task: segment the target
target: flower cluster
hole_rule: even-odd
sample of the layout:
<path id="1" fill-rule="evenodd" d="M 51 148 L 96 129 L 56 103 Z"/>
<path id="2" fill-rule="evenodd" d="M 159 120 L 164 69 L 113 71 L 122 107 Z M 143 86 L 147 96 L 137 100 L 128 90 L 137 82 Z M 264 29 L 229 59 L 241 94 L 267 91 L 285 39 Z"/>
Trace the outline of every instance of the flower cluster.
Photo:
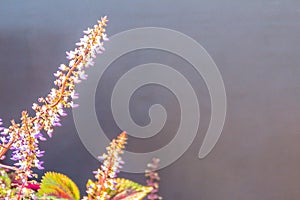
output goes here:
<path id="1" fill-rule="evenodd" d="M 160 178 L 157 172 L 154 171 L 157 170 L 160 160 L 157 158 L 153 158 L 152 161 L 152 163 L 149 163 L 148 166 L 149 169 L 146 170 L 146 177 L 148 178 L 147 183 L 147 185 L 152 187 L 153 189 L 147 197 L 150 200 L 155 200 L 162 199 L 162 197 L 157 194 L 159 189 L 159 183 Z"/>
<path id="2" fill-rule="evenodd" d="M 75 84 L 79 83 L 86 78 L 85 69 L 93 65 L 93 60 L 97 53 L 101 53 L 105 50 L 102 43 L 108 39 L 105 30 L 107 20 L 105 16 L 92 28 L 84 31 L 85 34 L 76 45 L 78 46 L 74 51 L 66 52 L 69 63 L 66 65 L 62 63 L 54 74 L 56 78 L 54 82 L 55 86 L 46 97 L 42 97 L 38 99 L 38 103 L 34 103 L 32 107 L 35 113 L 32 117 L 27 111 L 23 111 L 19 122 L 12 120 L 11 125 L 7 128 L 2 127 L 2 119 L 0 119 L 0 160 L 3 160 L 8 150 L 11 150 L 11 160 L 15 161 L 14 166 L 10 166 L 0 163 L 0 199 L 69 199 L 80 200 L 80 195 L 79 190 L 75 183 L 65 175 L 53 172 L 46 173 L 43 177 L 40 183 L 31 179 L 38 176 L 32 172 L 32 168 L 43 169 L 43 161 L 39 160 L 45 153 L 39 149 L 39 142 L 47 140 L 45 135 L 52 137 L 54 127 L 61 126 L 61 117 L 66 116 L 65 108 L 77 107 L 72 101 L 79 97 L 75 90 Z M 162 199 L 157 195 L 159 175 L 153 171 L 157 168 L 158 160 L 154 160 L 153 164 L 149 166 L 152 170 L 145 174 L 149 177 L 148 186 L 141 185 L 130 180 L 116 177 L 124 163 L 121 157 L 127 141 L 127 135 L 124 131 L 115 139 L 110 144 L 107 148 L 107 152 L 100 157 L 102 164 L 98 170 L 94 172 L 96 181 L 89 180 L 87 184 L 87 196 L 82 198 L 86 200 L 116 200 L 120 199 L 143 200 L 152 190 L 153 192 L 147 197 L 150 199 Z"/>
<path id="3" fill-rule="evenodd" d="M 32 124 L 32 118 L 28 116 L 27 112 L 23 110 L 21 120 L 21 124 L 16 124 L 13 120 L 12 123 L 14 130 L 18 130 L 18 139 L 12 144 L 11 148 L 13 151 L 11 157 L 12 160 L 16 161 L 15 166 L 17 166 L 19 171 L 24 173 L 19 174 L 24 176 L 19 178 L 21 178 L 23 182 L 27 182 L 26 177 L 32 178 L 33 176 L 31 169 L 33 166 L 41 170 L 43 162 L 39 160 L 39 157 L 43 157 L 44 151 L 40 151 L 38 146 L 39 140 L 44 140 L 44 138 L 36 127 Z"/>
<path id="4" fill-rule="evenodd" d="M 122 161 L 121 154 L 123 154 L 123 150 L 125 146 L 127 140 L 127 136 L 126 132 L 122 132 L 115 140 L 114 138 L 107 148 L 107 153 L 105 153 L 99 158 L 103 163 L 97 171 L 94 171 L 95 177 L 97 181 L 95 182 L 90 181 L 87 185 L 87 191 L 88 196 L 82 199 L 89 200 L 95 200 L 93 199 L 105 200 L 109 197 L 107 192 L 110 190 L 115 190 L 116 182 L 115 178 L 121 167 L 124 162 Z"/>
<path id="5" fill-rule="evenodd" d="M 93 28 L 84 31 L 85 34 L 76 45 L 78 46 L 74 51 L 66 52 L 69 60 L 69 65 L 61 64 L 58 70 L 54 75 L 56 79 L 54 82 L 55 86 L 46 97 L 42 97 L 38 99 L 38 103 L 34 103 L 32 108 L 35 112 L 35 117 L 30 117 L 26 111 L 22 112 L 20 123 L 16 123 L 13 119 L 9 128 L 1 128 L 2 122 L 0 119 L 0 132 L 2 136 L 0 138 L 0 159 L 4 156 L 9 149 L 13 150 L 11 159 L 15 161 L 15 167 L 0 164 L 0 167 L 10 169 L 17 171 L 18 177 L 22 182 L 22 188 L 26 187 L 27 179 L 36 176 L 31 169 L 34 168 L 43 169 L 42 164 L 44 163 L 38 159 L 44 154 L 44 151 L 39 150 L 39 142 L 46 140 L 43 133 L 47 133 L 49 137 L 51 137 L 55 126 L 61 126 L 60 119 L 62 116 L 66 116 L 64 109 L 77 106 L 72 101 L 78 97 L 75 91 L 75 84 L 80 82 L 82 79 L 86 79 L 85 68 L 93 65 L 93 60 L 98 52 L 99 53 L 104 52 L 103 41 L 108 40 L 105 29 L 107 18 L 103 16 Z"/>

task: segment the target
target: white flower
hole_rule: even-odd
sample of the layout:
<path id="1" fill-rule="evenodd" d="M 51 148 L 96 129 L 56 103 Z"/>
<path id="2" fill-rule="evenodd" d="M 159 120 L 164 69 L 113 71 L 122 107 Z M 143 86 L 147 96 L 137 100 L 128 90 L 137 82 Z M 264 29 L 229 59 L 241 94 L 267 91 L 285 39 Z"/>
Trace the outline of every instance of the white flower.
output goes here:
<path id="1" fill-rule="evenodd" d="M 77 56 L 76 55 L 75 51 L 69 51 L 71 52 L 66 52 L 68 60 L 69 59 L 73 59 Z"/>
<path id="2" fill-rule="evenodd" d="M 83 31 L 85 34 L 89 34 L 94 30 L 89 28 L 87 30 Z"/>
<path id="3" fill-rule="evenodd" d="M 103 34 L 102 36 L 104 41 L 109 41 L 109 39 L 107 35 L 108 34 Z"/>
<path id="4" fill-rule="evenodd" d="M 68 68 L 65 64 L 61 64 L 59 68 L 61 71 L 67 71 L 68 69 Z"/>

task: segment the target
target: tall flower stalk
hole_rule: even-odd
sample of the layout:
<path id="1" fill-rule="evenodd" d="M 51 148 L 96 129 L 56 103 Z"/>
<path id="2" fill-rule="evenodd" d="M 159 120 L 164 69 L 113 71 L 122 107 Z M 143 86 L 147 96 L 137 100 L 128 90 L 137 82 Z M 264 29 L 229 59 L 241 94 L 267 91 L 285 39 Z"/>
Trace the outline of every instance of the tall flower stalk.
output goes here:
<path id="1" fill-rule="evenodd" d="M 127 136 L 126 132 L 122 132 L 116 139 L 113 139 L 109 146 L 106 148 L 108 152 L 99 157 L 99 160 L 103 162 L 99 169 L 96 171 L 94 171 L 96 181 L 94 182 L 90 180 L 87 185 L 87 196 L 82 199 L 89 200 L 95 200 L 93 199 L 105 200 L 109 198 L 108 191 L 114 190 L 117 183 L 115 178 L 117 174 L 122 166 L 124 162 L 122 161 L 121 154 L 123 154 L 123 150 L 125 146 L 127 140 Z"/>
<path id="2" fill-rule="evenodd" d="M 80 200 L 80 195 L 79 190 L 75 183 L 69 178 L 61 173 L 49 172 L 44 175 L 40 183 L 32 179 L 38 176 L 32 171 L 35 167 L 40 170 L 44 169 L 40 158 L 44 155 L 44 151 L 39 149 L 39 142 L 46 140 L 46 135 L 52 137 L 54 127 L 61 126 L 61 117 L 66 116 L 65 109 L 78 106 L 72 102 L 79 96 L 75 91 L 75 85 L 86 78 L 85 69 L 93 65 L 93 61 L 97 53 L 101 53 L 105 50 L 102 43 L 108 39 L 105 33 L 107 18 L 103 17 L 92 29 L 89 28 L 84 32 L 85 34 L 76 45 L 75 51 L 66 52 L 69 63 L 60 65 L 57 72 L 53 73 L 56 78 L 54 82 L 55 87 L 51 89 L 50 93 L 46 96 L 38 99 L 37 103 L 33 103 L 34 116 L 32 116 L 26 111 L 22 112 L 20 120 L 17 122 L 11 119 L 11 125 L 7 128 L 3 127 L 2 119 L 0 119 L 0 160 L 4 159 L 7 152 L 11 150 L 11 158 L 15 163 L 11 166 L 0 163 L 0 199 L 69 199 Z M 98 170 L 94 172 L 96 181 L 89 180 L 87 184 L 87 195 L 82 199 L 95 200 L 142 200 L 152 191 L 152 199 L 161 198 L 156 195 L 158 187 L 158 174 L 151 171 L 147 175 L 150 179 L 148 186 L 144 186 L 127 179 L 117 178 L 117 174 L 124 164 L 121 157 L 127 141 L 127 136 L 125 131 L 115 138 L 107 148 L 107 152 L 100 157 L 102 164 Z"/>
<path id="3" fill-rule="evenodd" d="M 59 65 L 58 71 L 53 75 L 57 78 L 54 82 L 55 86 L 46 97 L 39 98 L 37 103 L 33 103 L 32 109 L 36 112 L 34 116 L 30 116 L 27 111 L 23 111 L 21 117 L 19 124 L 13 120 L 8 128 L 1 127 L 2 123 L 0 119 L 0 132 L 2 136 L 0 138 L 0 158 L 3 159 L 8 150 L 12 150 L 11 159 L 15 161 L 14 166 L 8 166 L 0 163 L 0 167 L 16 171 L 18 176 L 17 179 L 21 181 L 19 199 L 22 194 L 22 190 L 26 185 L 29 177 L 30 178 L 38 176 L 32 172 L 32 168 L 43 169 L 42 165 L 43 163 L 39 158 L 43 156 L 44 152 L 39 149 L 39 141 L 46 141 L 45 133 L 50 137 L 52 137 L 54 127 L 61 126 L 60 119 L 62 116 L 66 116 L 65 109 L 66 108 L 76 107 L 72 100 L 79 97 L 75 91 L 75 84 L 80 83 L 82 79 L 86 79 L 85 69 L 93 65 L 93 60 L 96 56 L 97 53 L 101 53 L 105 50 L 102 43 L 108 39 L 105 30 L 107 21 L 107 17 L 103 17 L 92 29 L 89 28 L 84 32 L 85 34 L 76 45 L 77 46 L 74 51 L 66 52 L 69 62 L 67 65 L 63 64 Z"/>
<path id="4" fill-rule="evenodd" d="M 162 198 L 162 197 L 158 195 L 159 187 L 159 183 L 160 179 L 159 175 L 156 171 L 158 167 L 160 161 L 161 160 L 157 158 L 153 158 L 151 163 L 148 164 L 148 168 L 145 172 L 145 176 L 148 178 L 147 181 L 147 186 L 152 187 L 153 189 L 148 196 L 147 195 L 148 200 L 161 200 Z"/>

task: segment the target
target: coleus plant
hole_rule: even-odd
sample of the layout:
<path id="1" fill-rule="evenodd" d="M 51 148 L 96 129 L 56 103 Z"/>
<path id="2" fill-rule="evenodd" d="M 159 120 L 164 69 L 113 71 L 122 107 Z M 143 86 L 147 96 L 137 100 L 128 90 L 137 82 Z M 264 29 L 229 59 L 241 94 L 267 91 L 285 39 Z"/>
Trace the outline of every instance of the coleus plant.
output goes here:
<path id="1" fill-rule="evenodd" d="M 68 65 L 61 64 L 54 75 L 56 79 L 54 82 L 55 86 L 46 97 L 40 97 L 37 103 L 33 103 L 34 116 L 30 116 L 27 111 L 23 111 L 19 123 L 11 119 L 11 125 L 7 128 L 1 127 L 2 121 L 0 118 L 0 158 L 2 161 L 10 150 L 11 152 L 11 158 L 15 163 L 11 166 L 0 163 L 0 198 L 3 199 L 65 199 L 72 199 L 76 200 L 81 198 L 76 184 L 69 178 L 62 174 L 54 172 L 46 172 L 40 183 L 35 180 L 39 176 L 33 172 L 34 167 L 40 170 L 44 169 L 43 162 L 39 159 L 45 154 L 39 147 L 39 142 L 46 140 L 46 135 L 51 138 L 55 127 L 61 125 L 60 118 L 66 115 L 65 108 L 73 108 L 77 106 L 73 103 L 73 99 L 79 98 L 75 90 L 75 85 L 86 78 L 85 69 L 93 65 L 96 54 L 104 52 L 103 42 L 108 40 L 105 28 L 107 25 L 107 17 L 103 17 L 92 29 L 89 28 L 84 32 L 85 34 L 76 45 L 76 49 L 67 53 Z M 145 173 L 148 178 L 147 187 L 126 179 L 117 178 L 117 174 L 120 170 L 123 163 L 121 156 L 127 140 L 127 136 L 124 131 L 115 139 L 110 144 L 107 148 L 107 152 L 100 157 L 102 164 L 95 172 L 95 180 L 88 180 L 86 194 L 82 199 L 87 200 L 137 200 L 142 199 L 147 196 L 150 199 L 162 199 L 157 194 L 159 177 L 155 170 L 158 163 L 158 159 L 153 159 L 153 163 L 149 165 L 150 169 Z"/>

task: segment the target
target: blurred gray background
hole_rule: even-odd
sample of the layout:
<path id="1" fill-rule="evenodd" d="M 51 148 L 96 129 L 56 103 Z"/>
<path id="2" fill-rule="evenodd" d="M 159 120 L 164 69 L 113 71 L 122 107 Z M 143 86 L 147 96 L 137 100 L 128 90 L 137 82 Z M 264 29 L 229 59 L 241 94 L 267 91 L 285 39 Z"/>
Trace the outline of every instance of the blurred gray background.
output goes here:
<path id="1" fill-rule="evenodd" d="M 144 50 L 133 52 L 121 57 L 111 65 L 99 83 L 96 98 L 96 105 L 99 121 L 108 136 L 113 139 L 120 130 L 113 120 L 109 106 L 112 87 L 121 75 L 136 65 L 151 62 L 166 64 L 177 69 L 190 80 L 198 96 L 201 110 L 201 121 L 197 137 L 186 153 L 172 165 L 160 170 L 161 180 L 160 194 L 166 199 L 235 200 L 239 199 L 250 200 L 256 199 L 271 200 L 298 200 L 300 196 L 300 40 L 300 2 L 296 0 L 205 0 L 194 0 L 180 1 L 176 0 L 152 1 L 130 0 L 116 1 L 88 0 L 56 1 L 0 1 L 0 115 L 8 125 L 9 120 L 19 118 L 22 110 L 29 110 L 38 97 L 46 95 L 53 85 L 53 75 L 60 63 L 66 63 L 65 51 L 71 50 L 82 35 L 82 30 L 92 26 L 100 16 L 108 15 L 110 21 L 107 30 L 109 36 L 136 27 L 154 26 L 169 28 L 185 33 L 202 44 L 216 62 L 224 79 L 228 100 L 228 111 L 224 129 L 220 139 L 213 151 L 204 160 L 199 160 L 197 155 L 210 119 L 210 100 L 204 81 L 193 73 L 192 67 L 183 60 L 169 53 L 155 50 Z M 41 144 L 41 148 L 46 150 L 44 170 L 62 172 L 69 176 L 77 183 L 84 194 L 86 180 L 93 177 L 92 171 L 100 164 L 89 154 L 80 141 L 75 128 L 70 109 L 69 116 L 63 119 L 63 127 L 56 128 L 54 137 Z M 161 147 L 174 137 L 180 118 L 180 111 L 177 100 L 171 92 L 162 87 L 149 85 L 141 88 L 133 96 L 130 107 L 133 118 L 138 124 L 145 125 L 149 123 L 148 108 L 155 103 L 163 104 L 168 112 L 167 124 L 157 136 L 146 140 L 129 138 L 128 150 L 139 152 L 147 152 Z M 144 178 L 142 174 L 121 173 L 121 175 L 144 184 Z"/>

